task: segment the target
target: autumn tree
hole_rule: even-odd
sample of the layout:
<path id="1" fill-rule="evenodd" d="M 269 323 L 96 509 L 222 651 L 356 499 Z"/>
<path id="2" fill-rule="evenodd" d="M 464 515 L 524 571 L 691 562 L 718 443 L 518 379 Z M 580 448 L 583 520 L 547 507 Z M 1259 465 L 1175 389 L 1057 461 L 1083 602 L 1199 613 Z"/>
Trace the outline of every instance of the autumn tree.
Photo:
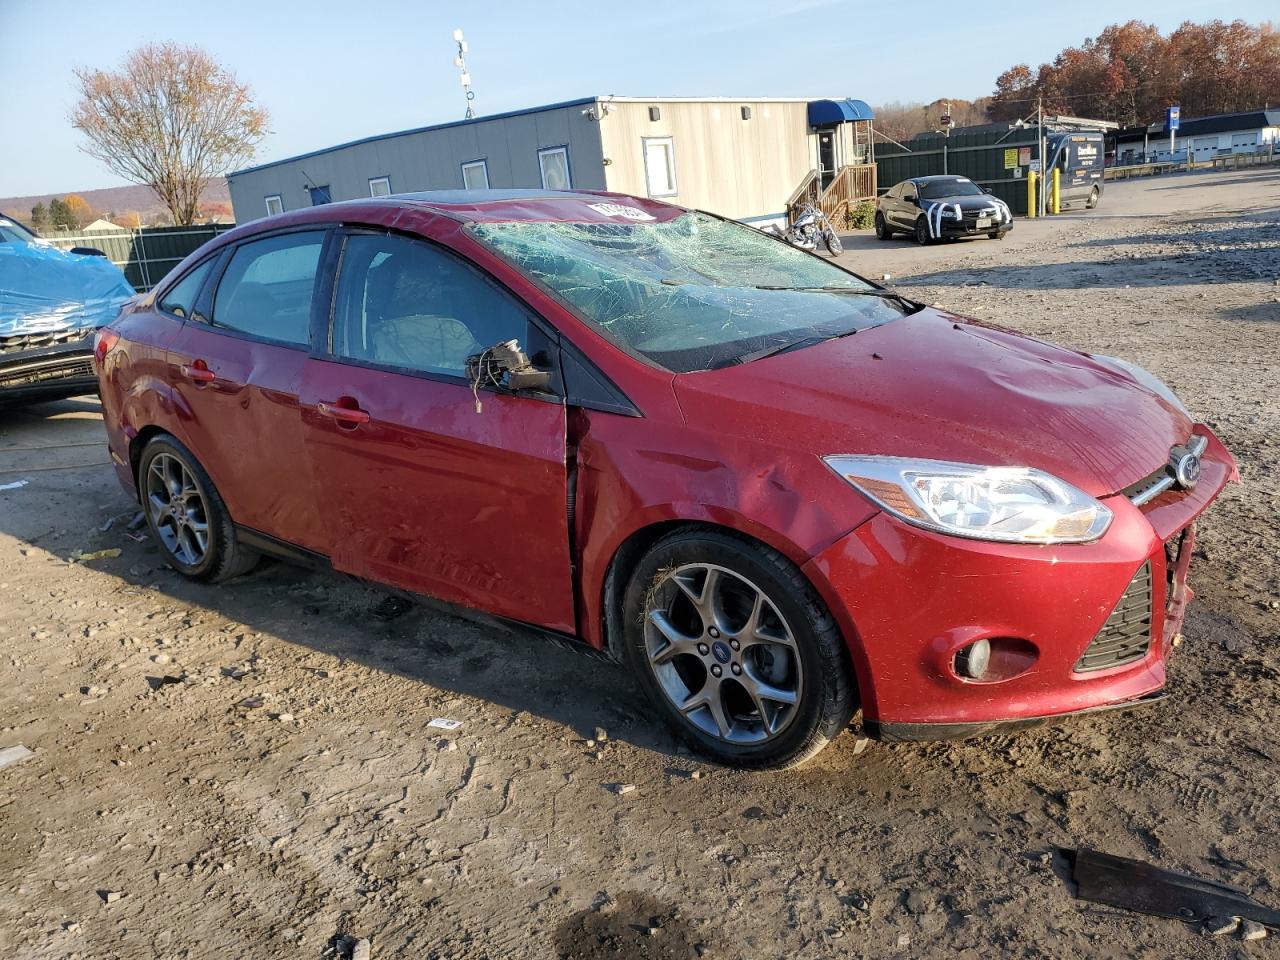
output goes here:
<path id="1" fill-rule="evenodd" d="M 168 209 L 175 224 L 190 225 L 198 214 L 202 190 L 216 177 L 251 159 L 266 130 L 267 113 L 253 103 L 249 89 L 199 47 L 167 43 L 146 45 L 132 52 L 117 71 L 78 69 L 79 99 L 71 114 L 71 122 L 89 141 L 81 148 L 127 180 L 150 186 Z"/>
<path id="2" fill-rule="evenodd" d="M 1136 21 L 1110 26 L 1078 47 L 1069 47 L 1035 71 L 1022 63 L 998 76 L 989 114 L 993 120 L 1012 120 L 1032 113 L 1039 97 L 1047 114 L 1063 113 L 1087 116 L 1132 125 L 1160 120 L 1167 105 L 1181 103 L 1184 118 L 1264 107 L 1280 88 L 1280 36 L 1270 24 L 1255 26 L 1239 21 L 1228 23 L 1217 20 L 1202 24 L 1186 22 L 1166 38 L 1156 27 Z"/>
<path id="3" fill-rule="evenodd" d="M 69 226 L 73 229 L 79 229 L 95 219 L 95 214 L 91 206 L 84 198 L 77 194 L 69 194 L 62 199 L 66 209 Z"/>

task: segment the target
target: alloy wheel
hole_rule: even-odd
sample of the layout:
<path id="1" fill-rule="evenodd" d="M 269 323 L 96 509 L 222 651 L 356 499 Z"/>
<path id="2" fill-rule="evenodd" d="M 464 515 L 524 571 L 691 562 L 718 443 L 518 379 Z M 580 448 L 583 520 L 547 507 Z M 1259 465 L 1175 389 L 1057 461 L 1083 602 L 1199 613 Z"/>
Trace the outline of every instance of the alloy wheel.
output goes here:
<path id="1" fill-rule="evenodd" d="M 648 663 L 664 694 L 689 723 L 708 735 L 734 744 L 758 744 L 777 738 L 796 717 L 802 689 L 802 668 L 795 636 L 778 609 L 762 589 L 726 567 L 698 562 L 669 570 L 654 584 L 645 601 L 644 634 Z"/>
<path id="2" fill-rule="evenodd" d="M 198 566 L 208 553 L 209 513 L 204 496 L 191 470 L 175 455 L 160 453 L 151 460 L 147 470 L 145 488 L 147 506 L 154 529 L 169 553 L 185 566 Z"/>

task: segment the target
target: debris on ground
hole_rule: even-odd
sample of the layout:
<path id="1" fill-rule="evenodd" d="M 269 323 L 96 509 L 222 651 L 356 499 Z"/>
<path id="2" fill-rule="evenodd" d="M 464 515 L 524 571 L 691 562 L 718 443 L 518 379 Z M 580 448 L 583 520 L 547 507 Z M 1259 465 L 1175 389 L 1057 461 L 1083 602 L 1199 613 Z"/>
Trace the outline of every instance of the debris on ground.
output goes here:
<path id="1" fill-rule="evenodd" d="M 1280 911 L 1255 903 L 1244 889 L 1183 873 L 1164 869 L 1145 862 L 1084 849 L 1061 851 L 1071 866 L 1079 898 L 1144 913 L 1190 922 L 1204 921 L 1213 918 L 1240 918 L 1245 922 L 1280 928 Z M 1224 926 L 1226 921 L 1215 921 L 1218 927 Z"/>
<path id="2" fill-rule="evenodd" d="M 17 489 L 28 485 L 29 481 L 24 479 L 2 484 L 0 484 L 0 491 L 5 491 Z"/>
<path id="3" fill-rule="evenodd" d="M 438 717 L 431 720 L 427 725 L 428 727 L 450 731 L 460 728 L 462 724 L 461 721 L 442 717 Z"/>
<path id="4" fill-rule="evenodd" d="M 118 558 L 122 552 L 121 548 L 108 548 L 89 552 L 79 552 L 72 557 L 72 561 L 81 562 L 104 559 L 111 559 Z"/>
<path id="5" fill-rule="evenodd" d="M 14 746 L 0 749 L 0 769 L 20 763 L 34 756 L 35 753 L 20 743 Z"/>
<path id="6" fill-rule="evenodd" d="M 350 956 L 352 960 L 371 960 L 372 954 L 371 944 L 369 940 L 363 938 L 356 941 L 352 947 Z"/>

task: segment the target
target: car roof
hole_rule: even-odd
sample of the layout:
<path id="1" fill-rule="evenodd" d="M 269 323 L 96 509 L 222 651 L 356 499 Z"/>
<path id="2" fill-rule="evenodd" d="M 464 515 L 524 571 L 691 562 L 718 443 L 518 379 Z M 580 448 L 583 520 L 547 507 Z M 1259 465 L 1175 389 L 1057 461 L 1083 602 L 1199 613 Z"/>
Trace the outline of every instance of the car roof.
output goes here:
<path id="1" fill-rule="evenodd" d="M 577 190 L 511 189 L 461 190 L 454 189 L 397 194 L 373 200 L 348 201 L 353 205 L 394 205 L 432 212 L 463 222 L 489 222 L 534 221 L 618 223 L 669 220 L 684 212 L 684 208 L 645 198 L 603 191 Z M 333 206 L 345 207 L 346 203 Z"/>
<path id="2" fill-rule="evenodd" d="M 959 175 L 929 175 L 913 178 L 909 178 L 911 182 L 918 183 L 925 183 L 943 181 L 959 181 L 970 182 L 970 178 Z"/>

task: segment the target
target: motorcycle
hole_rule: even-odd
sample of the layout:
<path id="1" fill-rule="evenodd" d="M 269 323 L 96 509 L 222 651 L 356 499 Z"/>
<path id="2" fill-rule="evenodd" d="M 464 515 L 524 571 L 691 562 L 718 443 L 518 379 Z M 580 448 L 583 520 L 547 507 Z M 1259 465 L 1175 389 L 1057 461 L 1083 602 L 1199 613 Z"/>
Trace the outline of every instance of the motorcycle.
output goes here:
<path id="1" fill-rule="evenodd" d="M 824 246 L 833 257 L 839 255 L 843 249 L 842 244 L 827 216 L 815 204 L 807 203 L 801 208 L 799 216 L 784 230 L 771 223 L 764 231 L 781 238 L 801 249 L 812 252 Z"/>

